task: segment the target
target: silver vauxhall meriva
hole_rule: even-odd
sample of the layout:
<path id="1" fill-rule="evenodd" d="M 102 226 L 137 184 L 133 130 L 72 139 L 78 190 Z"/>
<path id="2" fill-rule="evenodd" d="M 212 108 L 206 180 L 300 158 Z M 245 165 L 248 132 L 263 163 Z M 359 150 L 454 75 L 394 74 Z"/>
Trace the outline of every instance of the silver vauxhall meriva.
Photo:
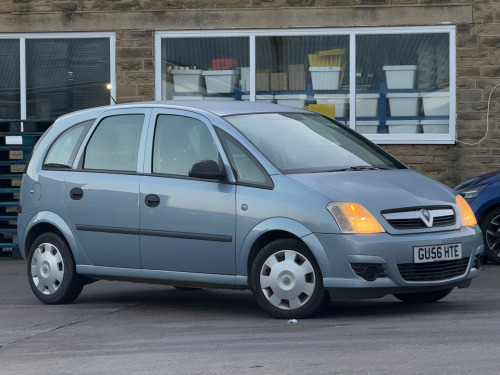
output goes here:
<path id="1" fill-rule="evenodd" d="M 480 272 L 483 249 L 482 237 L 473 214 L 465 201 L 450 189 L 413 171 L 375 145 L 353 131 L 322 115 L 301 109 L 268 104 L 202 101 L 198 102 L 138 103 L 95 108 L 65 115 L 57 120 L 39 141 L 23 176 L 18 231 L 21 253 L 26 258 L 30 286 L 37 297 L 47 304 L 68 303 L 77 298 L 85 284 L 96 279 L 160 282 L 178 287 L 211 287 L 251 289 L 259 306 L 275 318 L 297 318 L 310 316 L 330 298 L 375 298 L 390 294 L 405 302 L 433 302 L 444 298 L 455 287 L 467 287 Z"/>

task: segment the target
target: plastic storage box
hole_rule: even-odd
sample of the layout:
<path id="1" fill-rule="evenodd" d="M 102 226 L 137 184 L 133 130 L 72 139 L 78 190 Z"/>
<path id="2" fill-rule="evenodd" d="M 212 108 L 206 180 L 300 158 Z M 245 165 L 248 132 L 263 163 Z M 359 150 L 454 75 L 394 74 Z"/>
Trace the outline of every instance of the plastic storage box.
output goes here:
<path id="1" fill-rule="evenodd" d="M 414 134 L 421 133 L 422 129 L 419 120 L 388 120 L 386 123 L 390 134 Z"/>
<path id="2" fill-rule="evenodd" d="M 275 95 L 276 100 L 277 98 L 277 103 L 280 104 L 295 107 L 303 108 L 307 99 L 307 95 L 305 94 L 295 94 L 293 95 Z"/>
<path id="3" fill-rule="evenodd" d="M 389 104 L 391 116 L 419 116 L 419 93 L 388 93 L 387 96 Z"/>
<path id="4" fill-rule="evenodd" d="M 440 91 L 438 92 L 421 93 L 420 95 L 422 98 L 424 113 L 425 116 L 445 116 L 449 115 L 449 92 Z"/>
<path id="5" fill-rule="evenodd" d="M 356 117 L 374 117 L 378 116 L 378 108 L 379 98 L 380 98 L 379 94 L 356 94 Z"/>
<path id="6" fill-rule="evenodd" d="M 256 102 L 269 103 L 276 103 L 275 96 L 273 95 L 256 95 Z M 247 101 L 251 100 L 250 99 L 250 95 L 242 95 L 242 100 Z"/>
<path id="7" fill-rule="evenodd" d="M 356 121 L 356 125 L 355 129 L 358 133 L 363 134 L 377 134 L 378 132 L 379 125 L 379 121 Z"/>
<path id="8" fill-rule="evenodd" d="M 449 132 L 449 121 L 447 120 L 422 120 L 421 123 L 423 129 L 423 133 L 432 134 L 448 134 Z"/>
<path id="9" fill-rule="evenodd" d="M 414 88 L 416 75 L 417 67 L 416 65 L 397 65 L 391 66 L 387 65 L 382 67 L 386 75 L 387 89 L 410 89 Z"/>
<path id="10" fill-rule="evenodd" d="M 317 104 L 327 104 L 335 106 L 335 117 L 347 117 L 347 112 L 348 94 L 315 94 L 314 99 Z"/>
<path id="11" fill-rule="evenodd" d="M 203 71 L 202 74 L 205 78 L 207 93 L 233 93 L 237 84 L 239 80 L 239 70 L 213 70 L 211 71 Z"/>
<path id="12" fill-rule="evenodd" d="M 309 70 L 311 72 L 312 84 L 313 90 L 338 90 L 339 86 L 341 67 L 310 67 Z"/>
<path id="13" fill-rule="evenodd" d="M 174 90 L 177 92 L 204 92 L 204 88 L 202 76 L 202 70 L 187 70 L 175 69 L 170 72 L 172 74 L 174 83 Z"/>

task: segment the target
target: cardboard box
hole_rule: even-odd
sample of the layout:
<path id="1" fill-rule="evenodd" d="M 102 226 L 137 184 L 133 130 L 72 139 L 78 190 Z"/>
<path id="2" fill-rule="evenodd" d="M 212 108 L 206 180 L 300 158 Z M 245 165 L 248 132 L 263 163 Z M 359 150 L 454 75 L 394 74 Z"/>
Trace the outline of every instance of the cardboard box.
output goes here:
<path id="1" fill-rule="evenodd" d="M 256 72 L 256 91 L 269 91 L 270 89 L 270 76 L 269 72 Z"/>
<path id="2" fill-rule="evenodd" d="M 271 91 L 283 91 L 288 90 L 288 75 L 285 71 L 284 73 L 271 73 L 270 79 L 271 81 Z"/>
<path id="3" fill-rule="evenodd" d="M 213 59 L 212 62 L 212 70 L 229 70 L 235 68 L 237 65 L 237 59 L 233 58 L 221 58 L 219 59 Z"/>
<path id="4" fill-rule="evenodd" d="M 304 64 L 297 64 L 295 65 L 288 65 L 288 90 L 306 90 L 306 70 Z"/>

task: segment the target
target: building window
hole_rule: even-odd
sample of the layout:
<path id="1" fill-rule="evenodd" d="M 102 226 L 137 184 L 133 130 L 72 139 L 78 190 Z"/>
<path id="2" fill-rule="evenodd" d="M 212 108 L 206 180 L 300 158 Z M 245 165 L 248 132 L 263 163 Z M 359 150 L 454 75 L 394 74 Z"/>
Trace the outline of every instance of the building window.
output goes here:
<path id="1" fill-rule="evenodd" d="M 0 123 L 2 127 L 2 131 L 11 130 L 16 130 L 19 126 L 16 122 L 11 120 L 19 119 L 21 114 L 20 101 L 20 67 L 19 42 L 16 40 L 0 39 L 0 118 L 8 123 Z M 10 126 L 10 129 L 5 128 Z"/>
<path id="2" fill-rule="evenodd" d="M 307 108 L 325 113 L 378 143 L 425 143 L 450 144 L 455 142 L 455 117 L 449 115 L 455 113 L 455 71 L 455 26 L 438 26 L 432 27 L 329 29 L 274 30 L 179 32 L 156 32 L 156 44 L 161 53 L 156 56 L 157 100 L 186 99 L 190 100 L 223 99 L 268 102 Z"/>
<path id="3" fill-rule="evenodd" d="M 2 111 L 0 118 L 11 119 L 11 127 L 26 131 L 43 131 L 58 117 L 68 112 L 96 106 L 110 104 L 114 89 L 110 92 L 109 87 L 114 85 L 114 34 L 106 33 L 76 33 L 74 34 L 40 34 L 18 35 L 0 35 L 0 100 Z"/>

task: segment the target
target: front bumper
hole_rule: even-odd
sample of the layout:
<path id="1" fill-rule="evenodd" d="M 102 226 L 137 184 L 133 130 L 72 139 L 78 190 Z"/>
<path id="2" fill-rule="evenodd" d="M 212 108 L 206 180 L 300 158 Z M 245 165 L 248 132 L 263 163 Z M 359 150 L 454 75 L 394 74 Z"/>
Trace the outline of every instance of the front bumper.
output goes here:
<path id="1" fill-rule="evenodd" d="M 330 294 L 332 298 L 341 299 L 379 298 L 389 294 L 431 291 L 453 287 L 467 287 L 470 283 L 470 279 L 480 275 L 480 267 L 476 267 L 477 257 L 483 253 L 482 235 L 478 226 L 461 228 L 453 231 L 396 235 L 386 233 L 370 235 L 315 234 L 328 258 L 329 267 L 321 267 L 323 272 L 323 284 Z M 420 272 L 420 266 L 413 267 L 413 247 L 457 243 L 462 243 L 462 258 L 459 262 L 462 268 L 453 268 L 454 272 L 446 274 L 452 276 L 442 276 L 442 271 L 449 268 L 449 264 L 432 264 L 431 270 L 426 270 L 423 278 L 417 277 L 418 281 L 413 281 L 411 277 L 402 276 L 402 267 L 411 267 L 413 274 Z M 355 271 L 356 265 L 375 265 L 380 271 L 373 280 L 368 281 Z"/>

